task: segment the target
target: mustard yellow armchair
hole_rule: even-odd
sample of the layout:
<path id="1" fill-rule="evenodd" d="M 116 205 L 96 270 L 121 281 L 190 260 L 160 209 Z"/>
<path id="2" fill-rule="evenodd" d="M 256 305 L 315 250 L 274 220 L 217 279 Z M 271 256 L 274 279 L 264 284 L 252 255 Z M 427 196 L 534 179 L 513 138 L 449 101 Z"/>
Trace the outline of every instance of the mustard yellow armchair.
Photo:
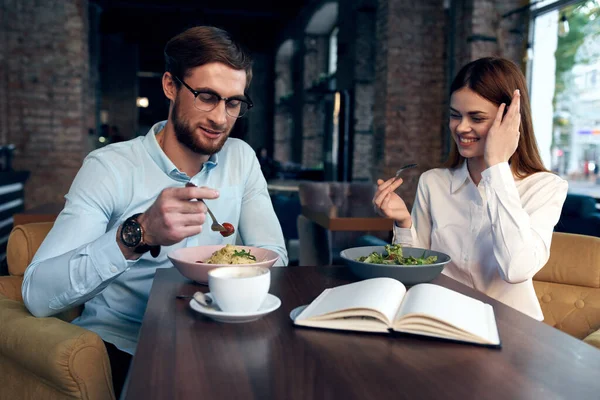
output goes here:
<path id="1" fill-rule="evenodd" d="M 21 289 L 24 272 L 53 223 L 48 222 L 21 225 L 14 228 L 9 238 L 7 250 L 7 259 L 10 276 L 0 276 L 0 400 L 55 399 L 65 399 L 114 400 L 110 364 L 104 344 L 97 334 L 68 322 L 80 313 L 79 309 L 70 310 L 55 317 L 43 318 L 36 318 L 29 313 L 23 303 Z"/>
<path id="2" fill-rule="evenodd" d="M 591 236 L 554 232 L 549 261 L 533 278 L 534 287 L 544 315 L 544 322 L 600 349 L 600 238 Z"/>

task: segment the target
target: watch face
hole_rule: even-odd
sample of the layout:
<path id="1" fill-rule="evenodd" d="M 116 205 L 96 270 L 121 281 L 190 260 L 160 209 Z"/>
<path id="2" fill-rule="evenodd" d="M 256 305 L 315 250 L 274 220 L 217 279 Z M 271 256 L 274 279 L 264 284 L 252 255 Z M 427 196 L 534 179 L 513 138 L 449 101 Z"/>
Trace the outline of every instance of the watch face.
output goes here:
<path id="1" fill-rule="evenodd" d="M 126 246 L 131 247 L 136 247 L 140 243 L 142 238 L 142 234 L 141 229 L 139 225 L 136 221 L 128 220 L 124 224 L 121 233 L 121 237 L 122 241 Z"/>

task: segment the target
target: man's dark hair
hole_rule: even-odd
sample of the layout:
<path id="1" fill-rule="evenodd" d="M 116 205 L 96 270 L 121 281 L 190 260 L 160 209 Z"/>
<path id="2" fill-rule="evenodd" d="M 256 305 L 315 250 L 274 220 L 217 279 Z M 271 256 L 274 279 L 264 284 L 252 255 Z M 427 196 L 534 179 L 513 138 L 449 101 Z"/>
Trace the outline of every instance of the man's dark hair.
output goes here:
<path id="1" fill-rule="evenodd" d="M 178 77 L 184 79 L 190 69 L 213 62 L 219 62 L 229 66 L 235 70 L 246 70 L 246 88 L 249 87 L 252 77 L 252 59 L 242 46 L 233 39 L 229 33 L 219 28 L 208 26 L 197 26 L 189 29 L 172 38 L 166 45 L 164 49 L 165 63 L 165 70 Z"/>

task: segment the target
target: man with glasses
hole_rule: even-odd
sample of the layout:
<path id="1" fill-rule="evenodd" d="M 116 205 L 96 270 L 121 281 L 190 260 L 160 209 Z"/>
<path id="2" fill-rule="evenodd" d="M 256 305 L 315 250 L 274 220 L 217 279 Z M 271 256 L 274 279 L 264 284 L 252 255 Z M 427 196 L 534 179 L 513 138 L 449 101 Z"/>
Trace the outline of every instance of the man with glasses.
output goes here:
<path id="1" fill-rule="evenodd" d="M 91 153 L 85 160 L 66 197 L 66 205 L 26 271 L 22 288 L 24 301 L 31 313 L 39 317 L 49 316 L 84 303 L 83 314 L 72 322 L 98 333 L 105 342 L 111 361 L 115 391 L 118 397 L 133 353 L 156 268 L 172 267 L 166 254 L 181 247 L 242 242 L 246 245 L 272 249 L 280 255 L 279 265 L 287 265 L 287 255 L 280 225 L 274 212 L 259 163 L 252 148 L 242 141 L 228 137 L 237 119 L 243 117 L 253 106 L 246 92 L 252 78 L 251 59 L 225 31 L 210 27 L 194 27 L 171 39 L 165 48 L 166 71 L 162 78 L 163 91 L 170 102 L 168 119 L 153 126 L 146 136 L 107 146 Z M 228 238 L 210 230 L 211 220 L 206 218 L 206 203 L 194 199 L 204 199 L 219 221 L 232 223 L 236 232 Z"/>

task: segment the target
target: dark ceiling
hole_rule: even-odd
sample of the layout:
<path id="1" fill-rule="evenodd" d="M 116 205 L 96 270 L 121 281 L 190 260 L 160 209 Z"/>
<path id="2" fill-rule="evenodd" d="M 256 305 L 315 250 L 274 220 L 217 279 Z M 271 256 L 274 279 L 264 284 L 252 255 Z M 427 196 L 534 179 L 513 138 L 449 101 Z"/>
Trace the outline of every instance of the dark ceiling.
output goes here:
<path id="1" fill-rule="evenodd" d="M 303 8 L 316 0 L 227 0 L 223 1 L 181 0 L 90 0 L 100 8 L 100 33 L 105 34 L 122 34 L 125 40 L 139 45 L 140 69 L 150 71 L 162 68 L 162 49 L 169 39 L 186 28 L 198 25 L 213 25 L 227 30 L 253 52 L 273 52 L 285 27 L 292 23 Z"/>

